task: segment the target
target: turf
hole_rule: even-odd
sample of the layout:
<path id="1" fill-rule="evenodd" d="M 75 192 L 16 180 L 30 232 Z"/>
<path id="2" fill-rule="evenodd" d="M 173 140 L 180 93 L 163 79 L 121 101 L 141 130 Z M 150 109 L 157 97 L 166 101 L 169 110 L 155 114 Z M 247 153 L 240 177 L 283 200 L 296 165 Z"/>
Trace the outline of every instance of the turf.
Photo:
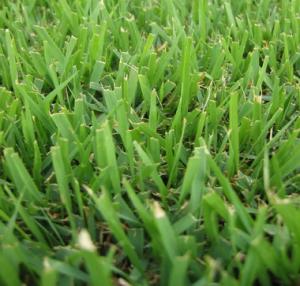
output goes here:
<path id="1" fill-rule="evenodd" d="M 300 0 L 214 0 L 59 0 L 1 0 L 0 5 L 0 285 L 94 285 L 167 285 L 171 286 L 242 285 L 298 285 L 300 278 L 300 81 Z"/>

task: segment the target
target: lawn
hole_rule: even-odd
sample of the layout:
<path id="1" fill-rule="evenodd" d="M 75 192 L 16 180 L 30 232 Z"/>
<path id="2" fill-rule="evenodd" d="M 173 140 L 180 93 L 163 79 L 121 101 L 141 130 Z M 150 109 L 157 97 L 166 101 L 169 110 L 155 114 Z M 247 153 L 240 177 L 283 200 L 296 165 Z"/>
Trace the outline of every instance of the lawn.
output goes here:
<path id="1" fill-rule="evenodd" d="M 1 0 L 0 5 L 0 286 L 31 285 L 52 286 L 56 285 L 129 286 L 201 286 L 300 285 L 300 0 Z"/>

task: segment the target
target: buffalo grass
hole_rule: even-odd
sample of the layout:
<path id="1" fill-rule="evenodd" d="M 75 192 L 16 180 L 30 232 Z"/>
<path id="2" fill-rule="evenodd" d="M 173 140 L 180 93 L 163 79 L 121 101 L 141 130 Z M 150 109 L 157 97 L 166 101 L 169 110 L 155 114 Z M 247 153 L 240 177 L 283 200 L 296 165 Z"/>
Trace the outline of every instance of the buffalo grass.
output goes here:
<path id="1" fill-rule="evenodd" d="M 300 277 L 300 70 L 300 0 L 143 0 L 1 0 L 0 5 L 0 285 L 91 285 L 95 286 L 124 285 L 200 286 L 215 285 L 298 285 Z"/>

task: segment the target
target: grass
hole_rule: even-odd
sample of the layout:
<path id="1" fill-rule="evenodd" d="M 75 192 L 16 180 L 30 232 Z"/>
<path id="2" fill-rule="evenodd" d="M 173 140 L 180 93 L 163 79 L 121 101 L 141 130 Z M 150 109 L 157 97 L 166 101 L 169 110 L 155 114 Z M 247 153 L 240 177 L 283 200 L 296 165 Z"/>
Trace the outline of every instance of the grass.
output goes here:
<path id="1" fill-rule="evenodd" d="M 300 107 L 300 0 L 232 0 L 220 1 L 198 0 L 117 0 L 14 0 L 1 0 L 0 8 L 0 284 L 9 286 L 20 285 L 167 285 L 171 286 L 242 285 L 298 285 L 300 278 Z"/>

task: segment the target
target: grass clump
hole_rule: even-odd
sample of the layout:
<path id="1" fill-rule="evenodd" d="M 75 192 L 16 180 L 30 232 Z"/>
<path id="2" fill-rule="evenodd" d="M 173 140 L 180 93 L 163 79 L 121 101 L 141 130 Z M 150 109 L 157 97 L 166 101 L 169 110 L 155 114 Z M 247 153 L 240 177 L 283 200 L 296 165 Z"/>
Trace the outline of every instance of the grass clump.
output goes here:
<path id="1" fill-rule="evenodd" d="M 300 62 L 300 0 L 261 1 L 157 0 L 73 0 L 19 0 L 13 1 L 1 0 L 0 8 L 0 285 L 179 285 L 296 285 L 300 278 L 300 211 L 299 207 L 300 173 L 300 94 L 299 90 Z"/>

